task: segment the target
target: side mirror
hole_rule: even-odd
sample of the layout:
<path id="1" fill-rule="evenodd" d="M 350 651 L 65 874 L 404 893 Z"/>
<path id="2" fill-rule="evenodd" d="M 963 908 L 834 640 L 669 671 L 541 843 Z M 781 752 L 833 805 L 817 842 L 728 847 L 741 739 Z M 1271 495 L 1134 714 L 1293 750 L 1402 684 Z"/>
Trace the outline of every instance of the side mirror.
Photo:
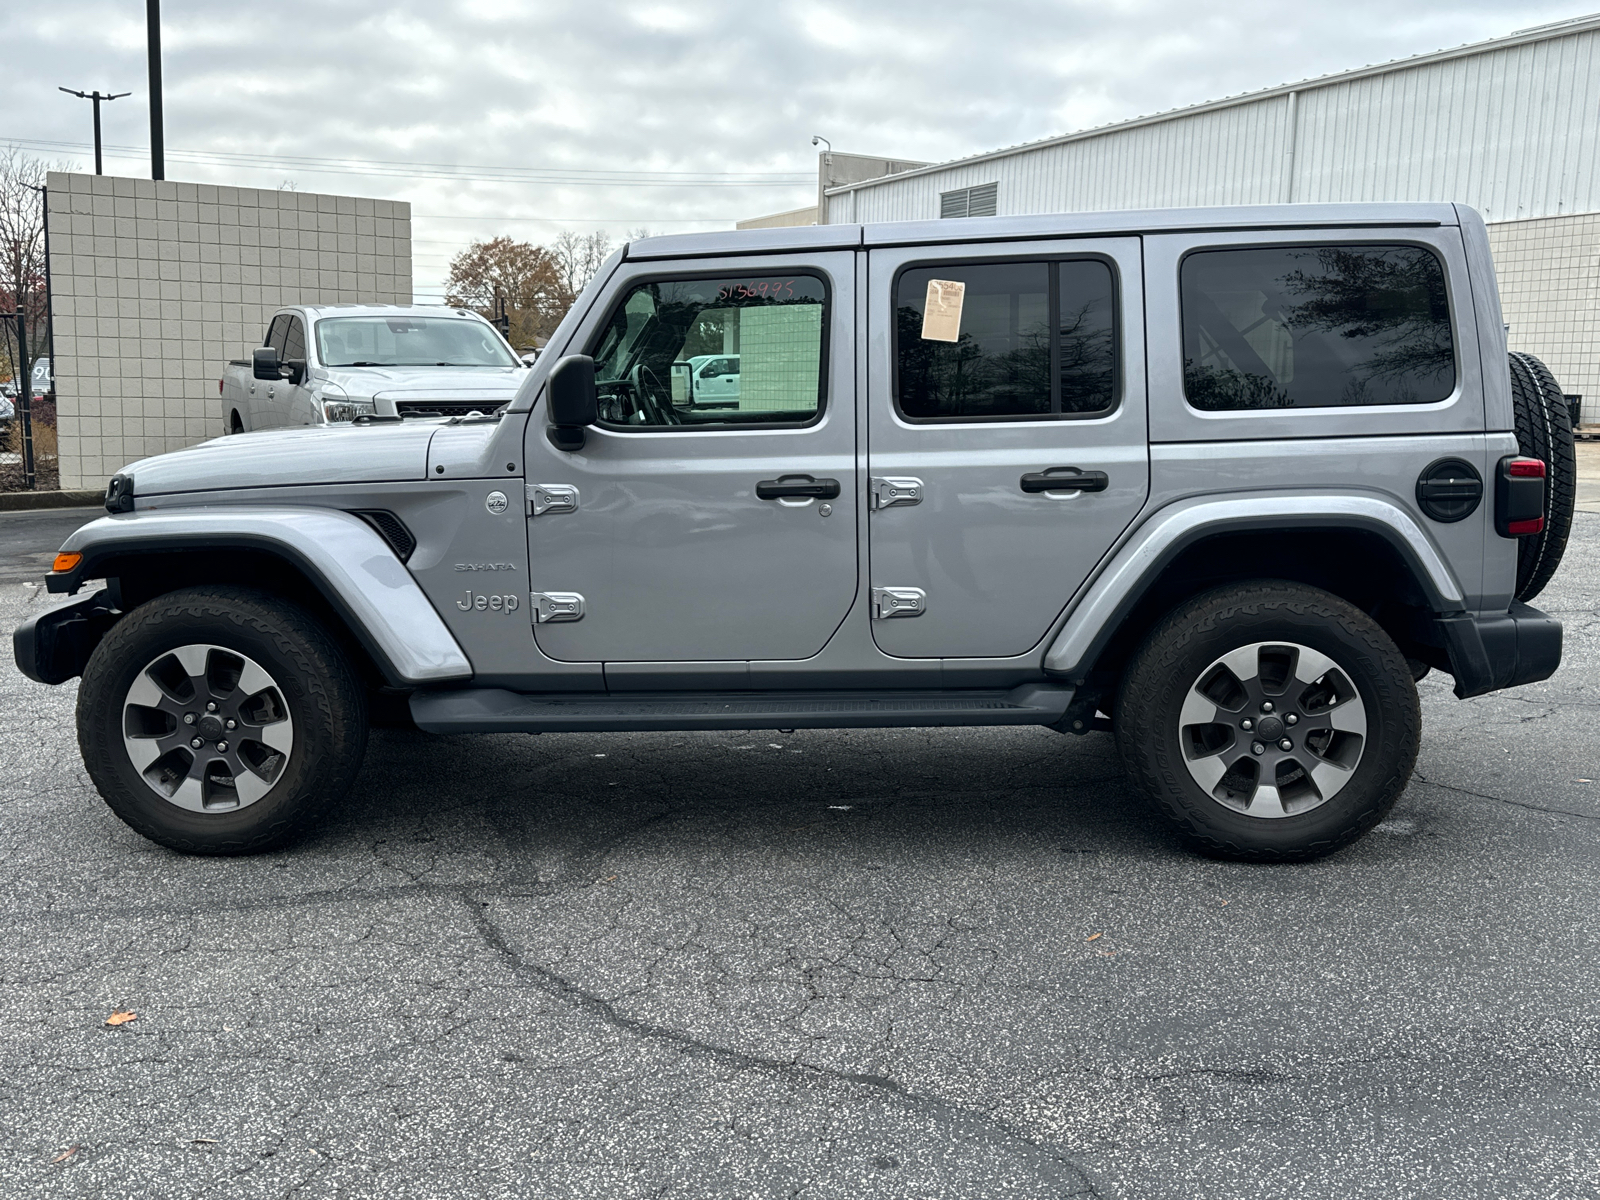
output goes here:
<path id="1" fill-rule="evenodd" d="M 303 381 L 307 372 L 307 363 L 302 360 L 290 360 L 283 363 L 281 368 L 283 378 L 293 386 L 299 386 Z"/>
<path id="2" fill-rule="evenodd" d="M 598 413 L 594 359 L 584 355 L 570 355 L 562 358 L 556 365 L 547 380 L 547 411 L 550 427 L 548 435 L 553 445 L 562 450 L 573 451 L 581 449 L 585 443 L 584 428 L 597 422 Z"/>
<path id="3" fill-rule="evenodd" d="M 275 382 L 284 378 L 277 348 L 272 346 L 266 346 L 254 350 L 252 357 L 252 372 L 255 379 Z"/>

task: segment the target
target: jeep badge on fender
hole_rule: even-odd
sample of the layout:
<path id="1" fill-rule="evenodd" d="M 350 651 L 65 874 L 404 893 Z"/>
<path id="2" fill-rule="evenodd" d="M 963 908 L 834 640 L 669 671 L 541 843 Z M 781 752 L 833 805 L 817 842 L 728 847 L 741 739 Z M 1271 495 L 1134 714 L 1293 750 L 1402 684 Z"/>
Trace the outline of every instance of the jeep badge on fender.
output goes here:
<path id="1" fill-rule="evenodd" d="M 457 608 L 463 611 L 496 611 L 515 612 L 521 604 L 516 594 L 490 595 L 476 594 L 468 590 L 464 597 L 455 602 Z"/>

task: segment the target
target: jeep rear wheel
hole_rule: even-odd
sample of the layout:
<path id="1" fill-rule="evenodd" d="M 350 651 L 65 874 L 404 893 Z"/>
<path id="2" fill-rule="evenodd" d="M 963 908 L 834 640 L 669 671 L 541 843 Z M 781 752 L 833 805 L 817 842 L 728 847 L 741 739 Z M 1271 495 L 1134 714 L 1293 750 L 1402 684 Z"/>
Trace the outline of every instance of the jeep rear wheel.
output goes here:
<path id="1" fill-rule="evenodd" d="M 89 774 L 111 809 L 138 833 L 165 846 L 190 853 L 243 854 L 274 848 L 300 836 L 354 781 L 364 753 L 366 730 L 365 693 L 337 644 L 306 611 L 258 591 L 222 587 L 185 589 L 151 600 L 115 624 L 86 665 L 77 708 L 79 742 Z"/>
<path id="2" fill-rule="evenodd" d="M 1410 777 L 1420 737 L 1420 711 L 1410 665 L 1386 633 L 1369 616 L 1332 594 L 1302 585 L 1269 581 L 1218 588 L 1184 604 L 1157 625 L 1130 662 L 1115 706 L 1118 747 L 1131 774 L 1188 841 L 1211 854 L 1248 860 L 1284 861 L 1312 858 L 1341 848 L 1377 824 L 1395 803 Z"/>

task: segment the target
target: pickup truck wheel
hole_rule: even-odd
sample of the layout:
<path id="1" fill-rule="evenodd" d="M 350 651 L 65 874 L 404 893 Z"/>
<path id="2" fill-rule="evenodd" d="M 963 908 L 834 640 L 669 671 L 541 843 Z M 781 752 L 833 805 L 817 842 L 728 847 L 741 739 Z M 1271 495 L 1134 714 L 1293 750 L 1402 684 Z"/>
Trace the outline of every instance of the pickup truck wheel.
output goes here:
<path id="1" fill-rule="evenodd" d="M 1294 583 L 1266 581 L 1218 588 L 1183 604 L 1156 626 L 1129 664 L 1116 703 L 1116 740 L 1129 772 L 1192 845 L 1217 856 L 1256 861 L 1293 861 L 1318 857 L 1346 845 L 1376 825 L 1395 803 L 1412 774 L 1422 721 L 1411 667 L 1385 631 L 1365 613 L 1330 593 Z"/>
<path id="2" fill-rule="evenodd" d="M 144 837 L 178 851 L 203 854 L 247 854 L 278 847 L 303 834 L 352 785 L 363 758 L 367 726 L 364 689 L 336 643 L 307 611 L 269 595 L 242 587 L 189 588 L 159 597 L 135 609 L 110 629 L 86 664 L 77 705 L 78 739 L 89 775 L 113 812 Z"/>

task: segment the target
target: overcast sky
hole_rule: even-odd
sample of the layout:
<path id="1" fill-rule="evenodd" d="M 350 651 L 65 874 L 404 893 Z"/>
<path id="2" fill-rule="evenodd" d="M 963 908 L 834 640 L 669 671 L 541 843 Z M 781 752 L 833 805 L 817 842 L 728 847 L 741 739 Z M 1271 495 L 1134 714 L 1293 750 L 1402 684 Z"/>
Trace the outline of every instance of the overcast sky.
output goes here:
<path id="1" fill-rule="evenodd" d="M 851 5 L 768 0 L 764 3 L 481 0 L 278 0 L 271 3 L 163 0 L 167 178 L 271 187 L 290 179 L 301 189 L 404 199 L 413 203 L 418 301 L 436 299 L 450 255 L 473 239 L 502 233 L 545 242 L 562 229 L 666 232 L 729 227 L 737 219 L 814 202 L 816 161 L 810 135 L 825 135 L 837 150 L 937 161 L 1322 74 L 1474 41 L 1584 14 L 1583 4 L 1477 0 L 1258 0 L 1197 6 L 1192 0 L 1072 0 L 1068 2 L 915 0 Z M 103 108 L 105 143 L 136 150 L 107 155 L 106 173 L 149 175 L 143 0 L 12 0 L 0 7 L 0 139 L 24 140 L 28 152 L 93 168 L 85 148 L 90 139 L 90 105 L 55 88 L 133 92 Z M 501 179 L 428 178 L 438 164 L 500 169 Z M 349 171 L 288 160 L 342 159 Z"/>

